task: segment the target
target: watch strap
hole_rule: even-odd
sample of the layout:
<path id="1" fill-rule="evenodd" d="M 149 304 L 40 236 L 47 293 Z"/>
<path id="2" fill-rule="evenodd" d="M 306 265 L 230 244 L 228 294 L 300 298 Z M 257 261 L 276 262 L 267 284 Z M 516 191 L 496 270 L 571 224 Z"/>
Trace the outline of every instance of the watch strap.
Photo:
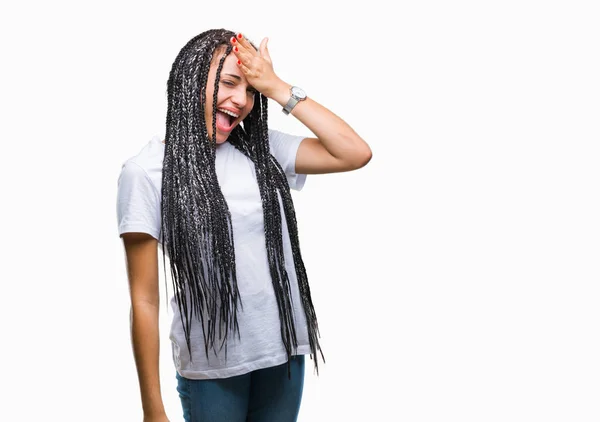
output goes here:
<path id="1" fill-rule="evenodd" d="M 283 108 L 282 110 L 284 114 L 288 115 L 296 105 L 299 101 L 295 96 L 291 95 L 291 96 L 287 103 Z"/>
<path id="2" fill-rule="evenodd" d="M 298 102 L 302 101 L 306 99 L 306 95 L 302 89 L 293 85 L 290 89 L 290 98 L 287 103 L 282 109 L 282 112 L 287 115 L 289 115 L 294 107 L 298 104 Z"/>

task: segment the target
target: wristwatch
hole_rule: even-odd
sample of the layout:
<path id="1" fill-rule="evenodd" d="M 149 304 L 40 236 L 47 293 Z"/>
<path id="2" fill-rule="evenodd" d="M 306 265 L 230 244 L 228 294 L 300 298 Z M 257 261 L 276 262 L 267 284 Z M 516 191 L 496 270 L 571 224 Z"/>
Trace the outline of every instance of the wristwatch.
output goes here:
<path id="1" fill-rule="evenodd" d="M 289 100 L 282 110 L 284 114 L 288 115 L 297 104 L 297 103 L 306 99 L 306 94 L 300 87 L 292 86 L 290 90 L 291 96 Z"/>

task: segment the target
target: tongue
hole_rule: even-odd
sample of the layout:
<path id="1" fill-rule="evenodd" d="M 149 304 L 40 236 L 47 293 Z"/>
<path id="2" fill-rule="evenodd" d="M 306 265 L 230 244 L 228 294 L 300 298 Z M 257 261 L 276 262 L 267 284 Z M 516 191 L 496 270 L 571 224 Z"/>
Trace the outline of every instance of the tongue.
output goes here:
<path id="1" fill-rule="evenodd" d="M 221 112 L 217 112 L 216 119 L 216 124 L 218 125 L 222 128 L 228 130 L 230 129 L 230 120 L 229 116 Z"/>

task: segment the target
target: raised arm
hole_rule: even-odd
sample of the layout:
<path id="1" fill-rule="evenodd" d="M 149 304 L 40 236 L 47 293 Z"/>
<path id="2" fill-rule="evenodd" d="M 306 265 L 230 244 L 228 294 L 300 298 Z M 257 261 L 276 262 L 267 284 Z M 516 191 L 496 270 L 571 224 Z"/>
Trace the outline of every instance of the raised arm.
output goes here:
<path id="1" fill-rule="evenodd" d="M 316 138 L 306 138 L 301 142 L 297 152 L 295 172 L 299 174 L 320 174 L 355 170 L 364 166 L 370 161 L 372 154 L 370 147 L 344 120 L 322 105 L 308 97 L 293 108 L 291 114 L 299 120 L 318 137 Z M 276 101 L 283 107 L 289 101 L 291 85 L 280 80 L 270 92 L 270 98 Z"/>
<path id="2" fill-rule="evenodd" d="M 299 102 L 292 110 L 292 114 L 317 136 L 314 138 L 307 138 L 303 140 L 298 149 L 295 168 L 296 173 L 305 174 L 330 173 L 354 170 L 362 167 L 370 161 L 372 154 L 370 147 L 344 120 L 308 96 L 305 100 Z M 258 52 L 248 40 L 239 34 L 237 38 L 232 38 L 231 42 L 234 46 L 233 52 L 238 58 L 238 65 L 250 84 L 264 95 L 278 103 L 283 107 L 290 98 L 290 85 L 282 80 L 275 74 L 267 46 L 268 38 L 262 40 Z"/>
<path id="3" fill-rule="evenodd" d="M 147 233 L 124 233 L 122 236 L 125 250 L 131 302 L 130 322 L 132 346 L 137 370 L 144 416 L 144 422 L 168 422 L 163 403 L 161 394 L 159 374 L 159 299 L 158 276 L 158 241 Z"/>

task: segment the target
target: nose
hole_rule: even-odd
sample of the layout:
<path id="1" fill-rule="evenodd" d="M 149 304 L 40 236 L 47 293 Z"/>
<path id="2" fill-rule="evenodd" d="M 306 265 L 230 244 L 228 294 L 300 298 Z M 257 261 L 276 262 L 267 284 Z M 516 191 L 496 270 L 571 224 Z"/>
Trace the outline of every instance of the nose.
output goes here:
<path id="1" fill-rule="evenodd" d="M 236 88 L 232 94 L 231 100 L 236 106 L 237 107 L 241 109 L 245 107 L 248 100 L 247 92 L 246 91 L 246 87 L 242 85 L 244 84 L 239 84 Z"/>

